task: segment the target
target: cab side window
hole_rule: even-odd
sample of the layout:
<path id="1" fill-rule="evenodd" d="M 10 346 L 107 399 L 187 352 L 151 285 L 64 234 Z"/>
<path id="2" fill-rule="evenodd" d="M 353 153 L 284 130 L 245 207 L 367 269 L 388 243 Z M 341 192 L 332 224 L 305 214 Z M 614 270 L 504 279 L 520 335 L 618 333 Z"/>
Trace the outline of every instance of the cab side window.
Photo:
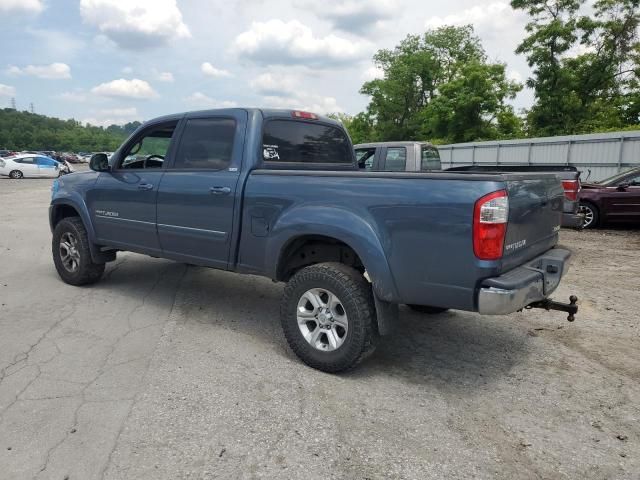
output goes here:
<path id="1" fill-rule="evenodd" d="M 145 131 L 141 136 L 139 136 L 123 155 L 119 168 L 124 169 L 138 169 L 163 168 L 165 157 L 167 156 L 173 135 L 177 125 L 177 121 L 171 123 L 158 126 Z"/>
<path id="2" fill-rule="evenodd" d="M 373 169 L 373 163 L 375 155 L 375 148 L 369 148 L 365 149 L 356 149 L 355 152 L 359 170 L 366 170 L 368 171 Z"/>
<path id="3" fill-rule="evenodd" d="M 437 170 L 441 170 L 441 161 L 440 157 L 439 152 L 435 147 L 429 146 L 422 146 L 421 151 L 421 163 L 420 167 L 421 171 Z"/>
<path id="4" fill-rule="evenodd" d="M 215 118 L 191 119 L 186 122 L 185 129 L 181 139 L 174 166 L 175 169 L 192 169 L 223 170 L 228 168 L 231 164 L 236 127 L 236 122 L 233 118 Z"/>

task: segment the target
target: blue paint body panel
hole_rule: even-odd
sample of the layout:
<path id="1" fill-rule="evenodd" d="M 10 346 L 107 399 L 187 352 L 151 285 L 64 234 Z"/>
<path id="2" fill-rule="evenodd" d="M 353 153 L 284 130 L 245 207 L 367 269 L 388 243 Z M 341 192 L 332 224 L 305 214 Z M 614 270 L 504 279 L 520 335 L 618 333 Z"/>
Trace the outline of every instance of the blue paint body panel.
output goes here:
<path id="1" fill-rule="evenodd" d="M 128 250 L 190 263 L 279 279 L 279 262 L 283 252 L 294 240 L 307 236 L 329 237 L 350 246 L 360 258 L 371 279 L 378 298 L 387 302 L 429 305 L 473 311 L 477 310 L 477 294 L 482 281 L 513 269 L 555 246 L 562 212 L 563 190 L 556 176 L 544 174 L 408 173 L 358 171 L 356 163 L 340 171 L 324 166 L 312 170 L 307 167 L 285 170 L 266 169 L 262 159 L 262 126 L 265 119 L 291 118 L 291 111 L 248 109 L 224 109 L 168 116 L 146 123 L 140 130 L 169 122 L 178 122 L 163 168 L 134 171 L 118 170 L 67 175 L 61 179 L 52 199 L 51 216 L 52 229 L 60 205 L 72 206 L 83 219 L 94 247 Z M 171 169 L 185 122 L 190 118 L 233 117 L 237 125 L 230 168 L 218 171 L 200 171 Z M 478 261 L 473 252 L 473 211 L 475 202 L 485 194 L 504 189 L 509 193 L 510 209 L 505 244 L 521 245 L 497 261 Z M 109 160 L 114 165 L 131 142 L 135 142 L 138 131 Z M 332 120 L 321 117 L 316 121 L 342 127 Z"/>

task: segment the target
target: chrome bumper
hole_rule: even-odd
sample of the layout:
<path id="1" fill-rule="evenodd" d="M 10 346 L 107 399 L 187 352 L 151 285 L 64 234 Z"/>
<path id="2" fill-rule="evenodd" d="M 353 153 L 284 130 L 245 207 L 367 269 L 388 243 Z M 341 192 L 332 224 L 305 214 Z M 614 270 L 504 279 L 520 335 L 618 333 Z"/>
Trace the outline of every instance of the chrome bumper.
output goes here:
<path id="1" fill-rule="evenodd" d="M 562 277 L 568 269 L 568 260 L 571 254 L 567 249 L 553 249 L 521 266 L 498 277 L 486 279 L 482 282 L 478 295 L 478 312 L 485 315 L 503 315 L 515 312 L 533 303 L 547 298 L 557 287 Z"/>

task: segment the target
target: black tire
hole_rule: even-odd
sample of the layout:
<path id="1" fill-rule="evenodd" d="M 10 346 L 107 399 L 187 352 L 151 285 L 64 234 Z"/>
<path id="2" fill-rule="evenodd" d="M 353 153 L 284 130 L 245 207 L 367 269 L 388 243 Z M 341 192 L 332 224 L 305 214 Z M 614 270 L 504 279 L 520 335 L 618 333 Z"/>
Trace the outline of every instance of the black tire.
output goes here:
<path id="1" fill-rule="evenodd" d="M 22 179 L 23 177 L 23 173 L 19 170 L 14 170 L 10 172 L 9 176 L 13 179 Z"/>
<path id="2" fill-rule="evenodd" d="M 82 221 L 79 217 L 68 217 L 61 220 L 56 226 L 53 233 L 52 244 L 52 251 L 54 263 L 57 271 L 62 280 L 66 283 L 77 286 L 90 284 L 96 282 L 101 278 L 105 268 L 105 263 L 94 263 L 91 256 L 88 236 Z M 71 238 L 75 239 L 74 253 L 77 257 L 76 269 L 71 269 L 65 265 L 63 257 L 61 245 L 63 236 L 67 239 Z"/>
<path id="3" fill-rule="evenodd" d="M 335 373 L 351 369 L 374 351 L 378 335 L 375 327 L 376 315 L 372 291 L 371 287 L 362 274 L 354 269 L 339 263 L 321 263 L 301 269 L 290 279 L 284 291 L 280 313 L 283 332 L 293 352 L 306 364 L 321 371 Z M 310 289 L 327 289 L 339 299 L 341 307 L 348 320 L 348 327 L 342 344 L 334 351 L 322 351 L 310 344 L 305 338 L 298 324 L 298 303 Z"/>
<path id="4" fill-rule="evenodd" d="M 585 201 L 579 203 L 579 213 L 585 214 L 585 222 L 583 225 L 583 229 L 587 229 L 598 228 L 600 221 L 600 216 L 598 208 L 594 204 L 590 202 Z M 587 221 L 588 218 L 591 218 L 591 220 Z"/>
<path id="5" fill-rule="evenodd" d="M 429 314 L 437 314 L 445 312 L 449 309 L 447 308 L 423 305 L 409 304 L 408 307 L 413 310 L 420 313 Z"/>

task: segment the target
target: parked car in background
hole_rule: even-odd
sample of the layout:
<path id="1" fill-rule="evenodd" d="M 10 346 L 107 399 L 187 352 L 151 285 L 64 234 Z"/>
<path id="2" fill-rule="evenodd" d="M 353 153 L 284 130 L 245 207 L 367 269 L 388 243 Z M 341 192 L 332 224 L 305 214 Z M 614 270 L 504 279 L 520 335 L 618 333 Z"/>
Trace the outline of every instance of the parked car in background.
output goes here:
<path id="1" fill-rule="evenodd" d="M 378 171 L 402 171 L 415 172 L 441 170 L 441 161 L 437 148 L 428 142 L 374 142 L 376 143 L 360 144 L 354 146 L 359 168 L 363 170 Z M 500 173 L 504 172 L 525 173 L 554 173 L 561 179 L 565 195 L 563 207 L 562 226 L 572 228 L 582 228 L 583 216 L 579 211 L 580 173 L 576 167 L 570 166 L 491 165 L 472 165 L 445 169 L 449 172 L 455 172 Z"/>
<path id="2" fill-rule="evenodd" d="M 640 167 L 617 174 L 599 182 L 583 183 L 580 198 L 580 210 L 585 216 L 585 228 L 594 228 L 607 222 L 616 223 L 640 223 Z"/>
<path id="3" fill-rule="evenodd" d="M 16 179 L 35 177 L 55 178 L 60 176 L 62 172 L 59 163 L 51 158 L 39 155 L 26 154 L 22 154 L 12 157 L 8 157 L 0 158 L 0 175 Z"/>
<path id="4" fill-rule="evenodd" d="M 15 152 L 8 150 L 0 150 L 0 158 L 5 157 L 15 156 Z"/>

